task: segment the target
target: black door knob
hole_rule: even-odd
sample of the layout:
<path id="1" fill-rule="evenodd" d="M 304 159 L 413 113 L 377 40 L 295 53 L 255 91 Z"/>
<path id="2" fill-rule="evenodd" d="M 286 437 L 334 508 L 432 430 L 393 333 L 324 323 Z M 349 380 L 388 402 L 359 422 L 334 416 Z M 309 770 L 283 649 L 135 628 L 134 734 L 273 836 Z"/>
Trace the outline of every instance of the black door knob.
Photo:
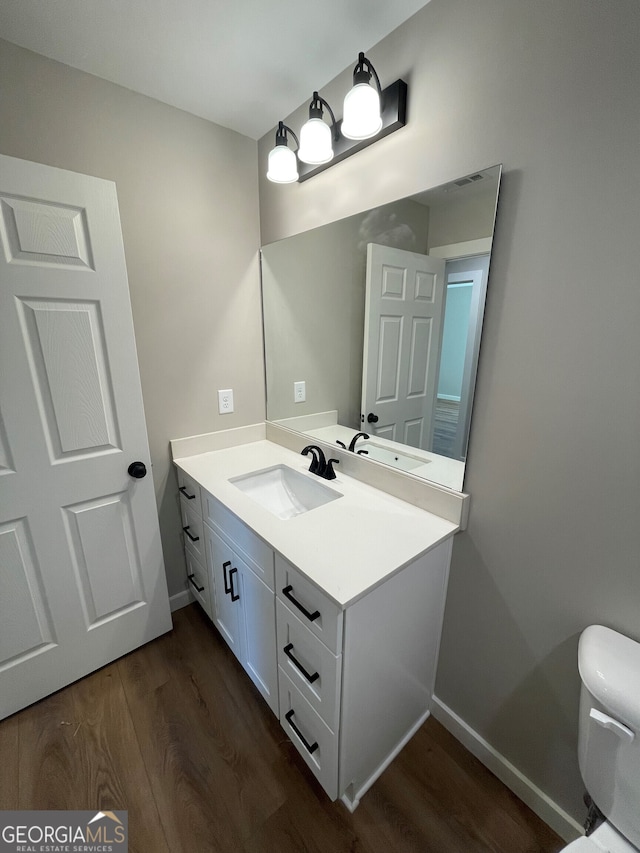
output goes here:
<path id="1" fill-rule="evenodd" d="M 367 422 L 370 423 L 377 423 L 379 419 L 378 416 L 371 412 L 370 412 L 367 417 Z"/>
<path id="2" fill-rule="evenodd" d="M 147 472 L 146 466 L 143 462 L 139 461 L 135 461 L 130 464 L 128 468 L 128 474 L 132 477 L 136 479 L 141 479 L 145 477 Z"/>

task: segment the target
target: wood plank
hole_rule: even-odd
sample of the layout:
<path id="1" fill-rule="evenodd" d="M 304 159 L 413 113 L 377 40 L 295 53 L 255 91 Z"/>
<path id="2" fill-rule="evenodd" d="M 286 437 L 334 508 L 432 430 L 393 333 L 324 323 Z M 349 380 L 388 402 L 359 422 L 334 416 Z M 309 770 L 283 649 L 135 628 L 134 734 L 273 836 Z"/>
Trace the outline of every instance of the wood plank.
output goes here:
<path id="1" fill-rule="evenodd" d="M 169 853 L 369 853 L 557 853 L 565 844 L 435 720 L 429 719 L 361 801 L 353 816 L 339 802 L 331 803 L 277 721 L 214 627 L 196 604 L 174 613 L 174 631 L 18 714 L 0 722 L 0 808 L 128 809 L 132 852 Z"/>
<path id="2" fill-rule="evenodd" d="M 364 847 L 351 827 L 350 814 L 340 803 L 332 803 L 302 759 L 291 742 L 287 740 L 282 746 L 283 758 L 279 768 L 282 775 L 281 781 L 286 792 L 286 801 L 274 814 L 267 819 L 244 845 L 244 853 L 265 853 L 270 850 L 279 853 L 352 853 L 373 853 L 368 847 Z M 388 846 L 384 853 L 389 853 Z"/>
<path id="3" fill-rule="evenodd" d="M 219 654 L 226 655 L 219 645 L 223 643 L 193 617 L 180 611 L 175 617 L 172 641 L 165 646 L 165 659 L 170 679 L 151 693 L 140 695 L 138 683 L 129 679 L 127 662 L 121 661 L 121 673 L 148 772 L 172 853 L 195 850 L 241 850 L 243 841 L 284 801 L 278 779 L 265 757 L 261 744 L 257 742 L 213 661 Z M 227 660 L 225 671 L 227 680 L 237 683 L 247 678 L 243 671 L 235 672 L 232 662 Z M 257 692 L 250 701 L 263 704 L 263 713 L 273 716 Z"/>
<path id="4" fill-rule="evenodd" d="M 21 739 L 20 750 L 19 809 L 63 809 L 82 808 L 86 800 L 86 794 L 81 780 L 83 759 L 78 739 L 74 736 L 79 723 L 76 719 L 73 698 L 74 686 L 63 689 L 18 713 Z"/>
<path id="5" fill-rule="evenodd" d="M 143 696 L 152 693 L 159 687 L 168 682 L 170 678 L 170 672 L 166 661 L 167 655 L 166 648 L 173 642 L 171 631 L 123 657 L 117 663 L 119 675 L 122 679 L 123 669 L 126 673 L 126 682 L 129 687 L 135 685 L 136 695 Z"/>
<path id="6" fill-rule="evenodd" d="M 385 797 L 395 811 L 395 820 L 418 829 L 426 849 L 440 849 L 458 853 L 472 853 L 489 850 L 498 853 L 536 853 L 559 850 L 564 846 L 562 841 L 528 809 L 514 810 L 513 796 L 499 780 L 457 742 L 452 756 L 439 744 L 451 737 L 436 720 L 430 719 L 419 731 L 378 782 L 371 793 L 377 797 Z M 465 755 L 467 770 L 455 759 Z"/>
<path id="7" fill-rule="evenodd" d="M 282 759 L 281 743 L 289 742 L 276 716 L 267 708 L 264 700 L 216 629 L 200 607 L 193 605 L 189 612 L 179 638 L 183 646 L 183 653 L 189 656 L 189 647 L 193 642 L 202 648 L 207 667 L 215 671 L 215 677 L 224 684 L 234 702 L 239 716 L 258 744 L 261 753 L 267 763 L 278 762 Z"/>
<path id="8" fill-rule="evenodd" d="M 0 765 L 2 769 L 0 773 L 0 810 L 13 810 L 18 809 L 19 767 L 19 726 L 20 714 L 15 714 L 0 723 Z"/>
<path id="9" fill-rule="evenodd" d="M 144 765 L 116 665 L 112 664 L 20 713 L 21 773 L 19 803 L 21 809 L 76 809 L 127 810 L 129 814 L 129 850 L 142 852 L 150 850 L 169 853 L 149 780 Z"/>
<path id="10" fill-rule="evenodd" d="M 523 802 L 439 723 L 433 718 L 420 734 L 429 740 L 433 762 L 440 768 L 448 767 L 457 780 L 466 779 L 465 786 L 469 794 L 468 799 L 464 797 L 469 815 L 467 820 L 472 822 L 483 815 L 482 824 L 488 831 L 494 821 L 503 845 L 508 847 L 509 837 L 522 853 L 541 851 L 556 851 L 565 846 L 554 832 Z M 473 810 L 476 802 L 481 803 L 481 814 L 475 814 Z M 424 743 L 417 742 L 416 747 L 424 749 Z"/>

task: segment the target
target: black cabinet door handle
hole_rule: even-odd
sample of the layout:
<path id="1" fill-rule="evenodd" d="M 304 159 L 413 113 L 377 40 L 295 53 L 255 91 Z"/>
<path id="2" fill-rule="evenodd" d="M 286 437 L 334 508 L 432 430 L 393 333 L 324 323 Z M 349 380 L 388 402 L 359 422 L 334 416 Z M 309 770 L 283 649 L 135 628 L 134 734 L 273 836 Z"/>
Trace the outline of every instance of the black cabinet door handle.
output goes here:
<path id="1" fill-rule="evenodd" d="M 199 536 L 195 536 L 195 538 L 189 531 L 189 525 L 186 526 L 182 528 L 182 529 L 192 542 L 196 542 L 199 541 L 200 537 Z"/>
<path id="2" fill-rule="evenodd" d="M 200 592 L 204 591 L 204 587 L 202 587 L 198 586 L 194 579 L 194 574 L 188 574 L 188 579 L 193 586 L 194 586 L 196 590 Z"/>
<path id="3" fill-rule="evenodd" d="M 233 585 L 233 577 L 235 573 L 236 575 L 239 570 L 235 567 L 230 570 L 229 575 L 229 583 L 231 598 L 232 602 L 238 601 L 240 599 L 240 595 L 235 593 Z"/>
<path id="4" fill-rule="evenodd" d="M 224 590 L 225 594 L 231 594 L 231 587 L 228 580 L 227 573 L 227 568 L 231 565 L 231 561 L 224 562 L 222 567 L 223 569 L 224 586 Z"/>
<path id="5" fill-rule="evenodd" d="M 192 495 L 188 494 L 188 493 L 185 486 L 181 486 L 180 488 L 179 486 L 179 490 L 187 499 L 192 500 L 196 498 L 195 494 Z"/>
<path id="6" fill-rule="evenodd" d="M 302 742 L 307 751 L 311 754 L 317 749 L 319 745 L 317 741 L 310 745 L 293 721 L 294 712 L 293 708 L 284 715 L 287 721 L 293 730 Z"/>
<path id="7" fill-rule="evenodd" d="M 283 648 L 285 654 L 306 679 L 310 683 L 314 683 L 319 678 L 319 674 L 317 671 L 313 674 L 309 674 L 292 653 L 293 645 L 291 642 Z"/>
<path id="8" fill-rule="evenodd" d="M 295 599 L 291 593 L 293 588 L 291 584 L 282 589 L 283 595 L 310 621 L 314 621 L 321 616 L 320 611 L 317 610 L 312 613 L 307 610 L 302 604 Z"/>

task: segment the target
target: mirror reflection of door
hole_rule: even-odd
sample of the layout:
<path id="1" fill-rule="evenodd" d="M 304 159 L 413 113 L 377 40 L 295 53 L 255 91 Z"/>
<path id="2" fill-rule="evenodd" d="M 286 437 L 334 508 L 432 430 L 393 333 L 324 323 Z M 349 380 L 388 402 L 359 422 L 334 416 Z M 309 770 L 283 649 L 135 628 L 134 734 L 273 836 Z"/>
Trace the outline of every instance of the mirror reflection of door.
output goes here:
<path id="1" fill-rule="evenodd" d="M 429 449 L 438 454 L 463 461 L 466 456 L 472 404 L 480 342 L 480 335 L 489 264 L 489 253 L 462 259 L 447 261 L 445 273 L 445 308 L 432 444 Z"/>
<path id="2" fill-rule="evenodd" d="M 362 428 L 371 434 L 459 460 L 465 460 L 489 262 L 489 254 L 445 261 L 438 258 L 370 243 L 367 250 L 366 296 L 362 398 Z"/>
<path id="3" fill-rule="evenodd" d="M 370 243 L 367 248 L 367 259 L 362 404 L 363 429 L 381 437 L 418 448 L 429 449 L 432 440 L 433 416 L 436 400 L 438 365 L 442 332 L 445 263 L 442 259 L 381 245 Z"/>

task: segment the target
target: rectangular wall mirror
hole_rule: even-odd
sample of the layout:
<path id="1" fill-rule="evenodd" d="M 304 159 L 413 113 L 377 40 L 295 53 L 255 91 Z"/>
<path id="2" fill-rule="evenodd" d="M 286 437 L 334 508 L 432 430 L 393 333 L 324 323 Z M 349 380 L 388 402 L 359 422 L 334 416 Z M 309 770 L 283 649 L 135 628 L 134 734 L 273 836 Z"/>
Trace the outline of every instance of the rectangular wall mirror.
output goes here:
<path id="1" fill-rule="evenodd" d="M 265 246 L 261 250 L 268 420 L 326 442 L 349 445 L 358 431 L 368 435 L 357 440 L 355 450 L 374 462 L 386 464 L 455 490 L 462 490 L 501 170 L 499 165 L 469 174 L 449 183 Z"/>

